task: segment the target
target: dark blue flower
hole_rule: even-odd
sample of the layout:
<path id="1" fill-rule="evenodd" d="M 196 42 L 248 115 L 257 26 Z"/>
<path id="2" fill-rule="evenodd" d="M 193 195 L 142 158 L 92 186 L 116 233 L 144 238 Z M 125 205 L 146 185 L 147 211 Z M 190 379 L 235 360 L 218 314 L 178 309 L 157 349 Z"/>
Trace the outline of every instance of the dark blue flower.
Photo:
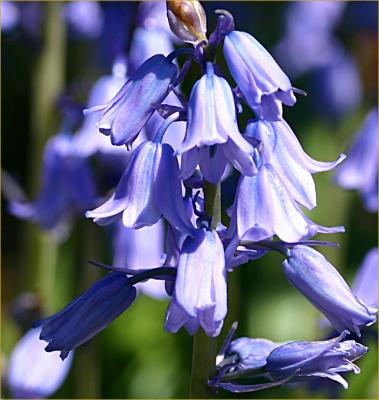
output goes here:
<path id="1" fill-rule="evenodd" d="M 36 322 L 33 327 L 41 327 L 40 339 L 49 342 L 45 349 L 48 352 L 55 351 L 60 351 L 62 360 L 68 356 L 69 352 L 87 341 L 107 326 L 133 303 L 136 296 L 136 289 L 129 284 L 129 280 L 123 273 L 113 272 L 98 281 L 85 292 L 66 306 L 63 310 L 48 318 Z"/>

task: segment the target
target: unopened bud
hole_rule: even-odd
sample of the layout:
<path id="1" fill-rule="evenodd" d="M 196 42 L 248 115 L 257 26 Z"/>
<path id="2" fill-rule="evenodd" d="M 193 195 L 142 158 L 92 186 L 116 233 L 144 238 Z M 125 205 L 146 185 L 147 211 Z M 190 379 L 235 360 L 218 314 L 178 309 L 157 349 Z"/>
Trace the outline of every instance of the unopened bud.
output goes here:
<path id="1" fill-rule="evenodd" d="M 196 45 L 202 41 L 207 41 L 206 34 L 206 15 L 204 10 L 199 1 L 195 0 L 174 0 L 172 1 L 166 0 L 167 8 L 167 14 L 170 27 L 174 34 L 183 41 L 192 43 Z"/>

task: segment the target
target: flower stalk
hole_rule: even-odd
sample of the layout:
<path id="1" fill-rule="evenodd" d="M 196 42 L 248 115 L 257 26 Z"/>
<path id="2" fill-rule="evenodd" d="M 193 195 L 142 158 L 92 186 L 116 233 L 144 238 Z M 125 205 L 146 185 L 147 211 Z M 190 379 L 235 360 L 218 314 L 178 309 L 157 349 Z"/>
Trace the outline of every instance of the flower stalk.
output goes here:
<path id="1" fill-rule="evenodd" d="M 203 330 L 199 330 L 194 337 L 193 342 L 192 364 L 190 394 L 190 398 L 210 398 L 214 397 L 212 392 L 208 386 L 208 380 L 214 375 L 216 362 L 215 364 L 217 349 L 217 338 L 213 338 L 206 335 Z M 221 187 L 220 183 L 216 185 L 205 180 L 203 188 L 204 192 L 204 210 L 206 214 L 212 217 L 211 229 L 215 229 L 218 223 L 221 219 Z"/>

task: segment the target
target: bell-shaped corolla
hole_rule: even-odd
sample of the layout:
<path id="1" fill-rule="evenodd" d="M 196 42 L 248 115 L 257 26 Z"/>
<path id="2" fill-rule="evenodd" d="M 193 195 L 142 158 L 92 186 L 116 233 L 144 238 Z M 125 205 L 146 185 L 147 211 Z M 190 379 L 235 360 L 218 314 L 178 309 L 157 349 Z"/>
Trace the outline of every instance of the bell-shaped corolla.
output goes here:
<path id="1" fill-rule="evenodd" d="M 378 109 L 376 108 L 369 112 L 365 120 L 361 129 L 355 138 L 348 153 L 348 158 L 338 170 L 336 176 L 336 180 L 339 185 L 346 189 L 355 189 L 359 190 L 363 198 L 366 209 L 371 212 L 376 212 L 378 209 Z"/>
<path id="2" fill-rule="evenodd" d="M 157 54 L 145 61 L 135 72 L 111 101 L 104 105 L 93 107 L 84 111 L 86 114 L 90 112 L 103 111 L 102 116 L 98 123 L 98 128 L 103 134 L 111 136 L 111 141 L 113 145 L 130 145 L 135 139 L 155 110 L 155 106 L 161 103 L 167 95 L 169 91 L 169 87 L 176 77 L 178 72 L 177 67 L 168 56 L 166 57 L 161 54 Z"/>
<path id="3" fill-rule="evenodd" d="M 237 235 L 239 239 L 248 240 L 254 242 L 269 238 L 276 235 L 282 240 L 289 243 L 311 238 L 318 233 L 337 233 L 345 231 L 343 227 L 324 227 L 317 224 L 310 220 L 303 212 L 293 199 L 292 194 L 275 169 L 269 164 L 261 164 L 257 175 L 250 177 L 241 175 L 237 190 L 234 203 L 231 209 L 231 224 L 228 230 L 230 235 Z"/>
<path id="4" fill-rule="evenodd" d="M 227 291 L 224 249 L 221 240 L 216 231 L 208 231 L 204 229 L 199 229 L 194 237 L 188 237 L 184 242 L 180 254 L 173 297 L 166 314 L 165 329 L 171 332 L 176 332 L 184 325 L 191 334 L 195 333 L 200 325 L 208 336 L 216 336 L 220 333 L 227 310 Z"/>
<path id="5" fill-rule="evenodd" d="M 73 358 L 73 354 L 71 354 L 62 362 L 57 352 L 48 353 L 43 349 L 47 344 L 39 339 L 41 329 L 31 329 L 22 337 L 16 345 L 11 354 L 6 374 L 6 383 L 11 393 L 13 398 L 46 398 L 51 396 L 62 384 L 70 370 Z"/>
<path id="6" fill-rule="evenodd" d="M 73 137 L 67 134 L 60 133 L 56 135 L 49 140 L 45 148 L 44 154 L 42 176 L 42 182 L 40 191 L 36 199 L 32 202 L 11 201 L 9 205 L 10 212 L 17 217 L 25 219 L 38 224 L 42 229 L 52 231 L 59 239 L 63 239 L 66 235 L 71 222 L 72 215 L 87 209 L 95 204 L 96 200 L 96 192 L 94 178 L 88 164 L 86 159 L 76 154 L 73 145 Z"/>
<path id="7" fill-rule="evenodd" d="M 252 121 L 247 125 L 246 132 L 246 136 L 257 140 L 260 144 L 260 154 L 263 162 L 270 164 L 280 176 L 283 182 L 289 190 L 293 199 L 310 210 L 316 206 L 316 194 L 315 185 L 311 174 L 314 173 L 328 171 L 334 168 L 345 159 L 345 155 L 341 153 L 335 161 L 331 162 L 323 162 L 312 159 L 309 155 L 305 153 L 295 134 L 285 120 L 274 122 L 261 119 Z"/>
<path id="8" fill-rule="evenodd" d="M 255 113 L 257 117 L 272 121 L 276 121 L 282 119 L 282 103 L 290 106 L 294 105 L 296 101 L 291 83 L 289 79 L 266 49 L 252 36 L 245 32 L 233 31 L 226 35 L 224 43 L 224 55 L 230 72 L 248 104 Z"/>
<path id="9" fill-rule="evenodd" d="M 310 247 L 301 245 L 297 245 L 290 250 L 290 254 L 283 264 L 285 274 L 289 282 L 295 287 L 320 311 L 325 315 L 337 331 L 341 332 L 346 329 L 360 336 L 360 328 L 373 324 L 376 320 L 377 308 L 366 305 L 363 300 L 354 295 L 345 281 L 339 273 L 334 267 L 321 253 Z"/>
<path id="10" fill-rule="evenodd" d="M 375 247 L 368 252 L 365 257 L 356 274 L 353 282 L 352 289 L 353 293 L 367 304 L 371 306 L 378 307 L 378 249 L 379 248 Z"/>
<path id="11" fill-rule="evenodd" d="M 41 327 L 40 339 L 49 343 L 45 348 L 46 352 L 61 351 L 60 357 L 64 360 L 69 354 L 69 352 L 87 341 L 110 324 L 113 320 L 130 307 L 136 296 L 136 291 L 135 287 L 129 284 L 129 280 L 124 273 L 112 272 L 92 285 L 89 289 L 67 305 L 64 309 L 50 317 L 36 322 L 33 326 L 36 328 Z"/>
<path id="12" fill-rule="evenodd" d="M 101 111 L 86 114 L 84 118 L 81 126 L 73 138 L 73 146 L 76 154 L 86 157 L 99 153 L 106 155 L 114 156 L 127 157 L 129 152 L 125 147 L 113 146 L 107 137 L 100 133 L 98 129 L 97 123 L 101 115 Z M 112 75 L 101 76 L 93 86 L 89 94 L 87 105 L 88 108 L 94 107 L 99 104 L 103 104 L 112 100 L 126 82 L 127 65 L 125 60 L 120 58 L 115 61 L 112 70 Z"/>
<path id="13" fill-rule="evenodd" d="M 225 169 L 226 161 L 228 161 L 244 175 L 254 175 L 257 171 L 252 156 L 255 148 L 240 134 L 237 122 L 236 109 L 233 93 L 227 81 L 223 78 L 216 75 L 212 63 L 207 62 L 205 75 L 195 83 L 190 96 L 187 118 L 187 126 L 184 140 L 176 153 L 181 154 L 191 151 L 191 161 L 186 160 L 186 168 L 181 172 L 184 179 L 191 175 L 198 163 L 204 171 L 208 170 L 203 163 L 211 162 L 220 164 L 214 167 L 219 170 Z M 209 161 L 204 160 L 204 150 L 209 153 Z M 217 151 L 211 148 L 217 144 Z M 213 155 L 217 155 L 213 161 Z"/>
<path id="14" fill-rule="evenodd" d="M 186 234 L 193 234 L 195 230 L 187 214 L 183 201 L 181 183 L 179 179 L 179 168 L 177 159 L 171 146 L 167 144 L 163 144 L 152 142 L 143 142 L 134 151 L 115 191 L 109 200 L 99 207 L 86 213 L 87 218 L 91 218 L 100 225 L 107 225 L 122 217 L 123 224 L 127 227 L 137 229 L 155 224 L 162 216 L 169 222 L 171 226 Z"/>

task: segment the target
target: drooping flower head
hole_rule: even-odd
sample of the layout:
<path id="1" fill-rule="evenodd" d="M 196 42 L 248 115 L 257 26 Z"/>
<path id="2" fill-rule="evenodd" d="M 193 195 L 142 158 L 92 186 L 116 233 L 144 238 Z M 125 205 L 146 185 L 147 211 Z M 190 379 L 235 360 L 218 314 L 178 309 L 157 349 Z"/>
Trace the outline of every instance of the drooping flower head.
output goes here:
<path id="1" fill-rule="evenodd" d="M 293 247 L 288 258 L 284 261 L 283 266 L 285 274 L 290 283 L 296 287 L 308 300 L 326 316 L 337 331 L 342 332 L 346 328 L 360 337 L 360 328 L 373 324 L 376 320 L 377 309 L 367 305 L 360 299 L 354 295 L 338 271 L 326 260 L 324 256 L 315 250 L 307 246 L 298 245 Z"/>
<path id="2" fill-rule="evenodd" d="M 194 229 L 186 213 L 183 202 L 179 172 L 178 162 L 171 145 L 152 142 L 143 142 L 133 153 L 125 171 L 114 193 L 108 201 L 96 209 L 86 213 L 87 218 L 93 218 L 95 222 L 101 225 L 107 225 L 122 217 L 123 224 L 127 227 L 135 229 L 153 225 L 163 216 L 167 219 L 172 226 L 184 233 L 192 234 Z"/>
<path id="3" fill-rule="evenodd" d="M 280 68 L 272 57 L 262 45 L 253 37 L 246 32 L 232 31 L 226 35 L 224 45 L 224 54 L 229 70 L 248 104 L 252 109 L 257 117 L 273 121 L 281 120 L 282 116 L 282 103 L 291 106 L 295 104 L 296 100 L 290 80 Z"/>
<path id="4" fill-rule="evenodd" d="M 223 78 L 216 75 L 213 64 L 209 62 L 206 65 L 206 74 L 196 82 L 191 92 L 189 103 L 185 138 L 178 150 L 178 154 L 184 154 L 182 173 L 183 180 L 191 176 L 198 163 L 205 177 L 214 183 L 218 183 L 225 169 L 227 160 L 243 174 L 252 175 L 256 173 L 256 167 L 251 156 L 255 148 L 243 138 L 239 131 L 236 114 L 236 108 L 232 91 L 227 81 Z M 212 169 L 219 172 L 214 173 Z"/>
<path id="5" fill-rule="evenodd" d="M 104 105 L 98 106 L 85 110 L 85 113 L 97 111 L 102 111 L 103 115 L 98 123 L 98 127 L 101 133 L 106 135 L 110 135 L 112 144 L 118 146 L 131 144 L 135 139 L 153 113 L 154 111 L 154 105 L 160 104 L 168 94 L 170 85 L 176 77 L 177 73 L 177 68 L 170 58 L 157 54 L 144 62 L 135 72 L 111 101 Z"/>
<path id="6" fill-rule="evenodd" d="M 60 312 L 48 318 L 38 321 L 34 324 L 34 328 L 41 327 L 40 339 L 49 343 L 45 348 L 46 352 L 61 351 L 60 357 L 64 360 L 69 354 L 69 352 L 87 341 L 107 326 L 134 302 L 136 295 L 136 289 L 129 284 L 129 280 L 123 273 L 113 272 L 98 281 L 85 292 L 69 304 Z"/>
<path id="7" fill-rule="evenodd" d="M 216 361 L 217 374 L 210 382 L 211 387 L 224 389 L 235 393 L 252 392 L 273 387 L 292 382 L 310 381 L 320 378 L 328 379 L 338 382 L 347 390 L 348 384 L 339 373 L 352 372 L 357 374 L 361 370 L 352 362 L 363 356 L 368 349 L 353 340 L 344 340 L 349 332 L 344 330 L 340 336 L 324 341 L 293 341 L 278 343 L 266 339 L 242 337 L 230 342 L 231 337 L 229 333 Z M 249 384 L 239 383 L 242 378 L 253 380 L 267 380 L 268 382 Z"/>
<path id="8" fill-rule="evenodd" d="M 340 383 L 345 389 L 349 388 L 347 383 L 340 373 L 352 371 L 356 374 L 361 370 L 352 362 L 361 357 L 367 352 L 367 348 L 352 340 L 341 341 L 346 336 L 346 332 L 336 338 L 327 341 L 309 342 L 290 342 L 279 346 L 272 350 L 267 359 L 267 363 L 266 367 L 272 377 L 277 380 L 294 375 L 293 380 L 314 378 L 318 377 L 330 379 Z"/>
<path id="9" fill-rule="evenodd" d="M 221 330 L 227 311 L 227 298 L 226 273 L 224 251 L 222 243 L 216 232 L 199 229 L 193 238 L 187 237 L 181 249 L 173 298 L 167 310 L 165 325 L 165 329 L 171 332 L 176 332 L 184 325 L 190 334 L 194 334 L 201 325 L 208 336 L 217 336 Z"/>

